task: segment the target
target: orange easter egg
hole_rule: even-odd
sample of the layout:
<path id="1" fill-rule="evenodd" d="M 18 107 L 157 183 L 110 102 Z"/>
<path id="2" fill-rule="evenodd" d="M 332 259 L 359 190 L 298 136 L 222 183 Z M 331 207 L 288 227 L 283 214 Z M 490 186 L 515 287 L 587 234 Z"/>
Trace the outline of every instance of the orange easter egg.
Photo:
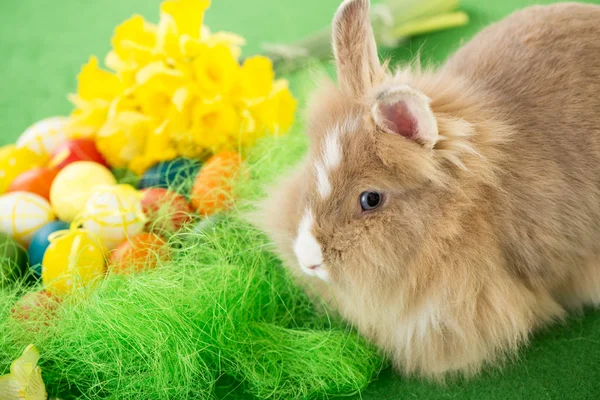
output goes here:
<path id="1" fill-rule="evenodd" d="M 203 166 L 196 178 L 192 189 L 191 198 L 192 204 L 199 214 L 206 216 L 230 207 L 233 200 L 233 187 L 234 181 L 243 170 L 243 162 L 241 156 L 235 152 L 222 152 L 211 157 Z"/>
<path id="2" fill-rule="evenodd" d="M 6 192 L 13 192 L 22 191 L 36 194 L 49 201 L 50 197 L 50 188 L 58 172 L 57 170 L 49 168 L 42 167 L 36 168 L 23 173 L 14 179 Z"/>
<path id="3" fill-rule="evenodd" d="M 133 272 L 139 272 L 156 268 L 160 260 L 166 260 L 169 256 L 169 248 L 164 239 L 157 235 L 152 233 L 141 233 L 125 241 L 117 248 L 111 252 L 109 259 L 113 271 L 117 274 L 125 274 Z"/>

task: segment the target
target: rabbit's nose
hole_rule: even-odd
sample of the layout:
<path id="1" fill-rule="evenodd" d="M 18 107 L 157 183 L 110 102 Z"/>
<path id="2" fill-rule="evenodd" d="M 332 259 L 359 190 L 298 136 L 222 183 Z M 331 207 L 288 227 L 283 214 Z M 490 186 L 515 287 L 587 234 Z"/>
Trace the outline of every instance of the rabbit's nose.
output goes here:
<path id="1" fill-rule="evenodd" d="M 321 267 L 321 264 L 315 264 L 317 265 L 313 265 L 308 268 L 311 270 L 316 270 Z"/>

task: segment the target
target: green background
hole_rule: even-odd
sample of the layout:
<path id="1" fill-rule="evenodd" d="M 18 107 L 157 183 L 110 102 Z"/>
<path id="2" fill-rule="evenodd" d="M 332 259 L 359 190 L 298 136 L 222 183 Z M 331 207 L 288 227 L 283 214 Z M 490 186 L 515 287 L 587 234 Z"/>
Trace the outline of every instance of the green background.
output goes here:
<path id="1" fill-rule="evenodd" d="M 28 125 L 44 117 L 69 113 L 70 107 L 65 95 L 76 88 L 76 74 L 92 53 L 102 57 L 109 49 L 109 40 L 115 26 L 134 13 L 142 14 L 152 21 L 157 21 L 159 0 L 0 0 L 0 144 L 12 143 Z M 387 371 L 361 395 L 365 399 L 600 399 L 600 312 L 589 311 L 584 317 L 573 317 L 567 324 L 556 326 L 535 335 L 531 346 L 523 350 L 516 361 L 508 363 L 504 368 L 486 372 L 476 380 L 452 382 L 443 387 L 411 379 L 400 378 Z M 206 17 L 206 23 L 214 30 L 227 30 L 247 37 L 246 55 L 257 52 L 263 42 L 289 43 L 328 25 L 339 0 L 215 0 Z M 409 58 L 421 48 L 424 60 L 440 62 L 463 42 L 483 27 L 515 10 L 535 2 L 522 0 L 492 1 L 464 0 L 462 7 L 471 17 L 471 23 L 465 27 L 417 38 L 390 54 L 393 60 L 400 62 Z M 542 1 L 534 3 L 546 4 L 551 2 Z"/>

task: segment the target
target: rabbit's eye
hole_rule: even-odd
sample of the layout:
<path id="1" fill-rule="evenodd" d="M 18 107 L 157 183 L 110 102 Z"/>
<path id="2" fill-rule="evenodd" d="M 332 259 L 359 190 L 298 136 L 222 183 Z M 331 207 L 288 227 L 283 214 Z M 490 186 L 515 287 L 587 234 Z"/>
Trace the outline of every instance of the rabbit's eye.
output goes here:
<path id="1" fill-rule="evenodd" d="M 382 194 L 377 192 L 365 191 L 360 195 L 360 201 L 361 207 L 363 211 L 370 211 L 374 210 L 379 207 L 382 201 Z"/>

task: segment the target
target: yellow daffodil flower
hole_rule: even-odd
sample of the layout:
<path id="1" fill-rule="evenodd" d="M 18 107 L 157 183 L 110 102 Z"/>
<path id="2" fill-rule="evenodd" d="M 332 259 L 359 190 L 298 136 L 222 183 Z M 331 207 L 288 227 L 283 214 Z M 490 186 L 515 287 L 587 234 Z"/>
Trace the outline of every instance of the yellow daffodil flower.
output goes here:
<path id="1" fill-rule="evenodd" d="M 143 153 L 148 136 L 152 130 L 152 119 L 138 112 L 132 111 L 124 111 L 117 114 L 112 118 L 107 120 L 98 133 L 96 137 L 96 144 L 99 150 L 104 156 L 111 166 L 119 168 L 127 167 L 133 159 Z"/>
<path id="2" fill-rule="evenodd" d="M 260 100 L 270 94 L 273 87 L 273 80 L 275 76 L 272 63 L 268 58 L 261 56 L 254 56 L 246 59 L 243 64 L 241 78 L 239 82 L 240 86 L 240 91 L 239 96 L 246 100 L 250 100 L 253 99 Z"/>
<path id="3" fill-rule="evenodd" d="M 169 124 L 167 120 L 161 125 L 155 131 L 149 134 L 144 145 L 144 150 L 134 157 L 129 165 L 130 170 L 135 173 L 141 174 L 146 170 L 156 164 L 163 161 L 168 161 L 176 158 L 178 154 L 176 150 L 172 145 L 172 142 L 169 130 Z"/>
<path id="4" fill-rule="evenodd" d="M 106 121 L 109 112 L 110 102 L 100 99 L 84 100 L 75 95 L 70 95 L 69 100 L 77 107 L 71 114 L 68 122 L 65 128 L 69 137 L 74 138 L 94 138 L 97 132 Z"/>
<path id="5" fill-rule="evenodd" d="M 174 21 L 179 35 L 187 35 L 193 38 L 199 38 L 201 32 L 201 28 L 203 24 L 204 15 L 205 11 L 210 7 L 210 0 L 167 0 L 162 3 L 160 8 L 163 15 L 167 15 Z"/>
<path id="6" fill-rule="evenodd" d="M 143 66 L 156 59 L 154 52 L 156 46 L 157 36 L 157 27 L 145 21 L 141 15 L 135 15 L 117 27 L 111 41 L 113 48 L 106 57 L 105 62 L 106 66 L 115 71 L 132 70 Z"/>
<path id="7" fill-rule="evenodd" d="M 100 99 L 109 101 L 121 93 L 124 89 L 121 82 L 117 76 L 112 73 L 99 68 L 97 57 L 92 56 L 89 60 L 88 64 L 84 65 L 78 77 L 78 97 L 84 100 L 89 100 Z"/>
<path id="8" fill-rule="evenodd" d="M 142 113 L 147 116 L 153 118 L 160 123 L 163 121 L 172 102 L 173 95 L 179 88 L 183 87 L 188 80 L 182 71 L 177 69 L 168 67 L 163 61 L 156 61 L 139 70 L 136 76 L 136 86 L 131 89 L 140 106 Z"/>
<path id="9" fill-rule="evenodd" d="M 10 369 L 10 374 L 0 377 L 0 399 L 13 400 L 47 400 L 47 394 L 44 383 L 42 379 L 41 370 L 37 364 L 40 358 L 40 354 L 34 345 L 30 345 L 24 350 L 23 354 L 12 363 Z"/>
<path id="10" fill-rule="evenodd" d="M 81 69 L 77 93 L 69 97 L 75 107 L 67 129 L 72 137 L 94 137 L 98 148 L 112 167 L 126 167 L 139 174 L 156 163 L 182 156 L 203 158 L 221 150 L 236 150 L 241 146 L 249 146 L 267 134 L 280 134 L 291 126 L 296 105 L 285 81 L 276 81 L 271 60 L 261 56 L 247 58 L 240 66 L 241 47 L 246 43 L 242 37 L 228 32 L 211 32 L 209 28 L 203 25 L 204 13 L 210 4 L 210 0 L 166 0 L 161 4 L 159 24 L 153 25 L 136 14 L 116 28 L 111 41 L 112 49 L 105 59 L 105 65 L 114 72 L 102 70 L 95 56 Z"/>
<path id="11" fill-rule="evenodd" d="M 278 135 L 288 130 L 293 122 L 296 106 L 296 102 L 288 88 L 287 80 L 279 80 L 274 83 L 272 92 L 264 101 L 250 107 L 250 111 L 255 118 L 256 122 L 261 128 Z"/>
<path id="12" fill-rule="evenodd" d="M 239 77 L 241 69 L 239 63 L 232 55 L 228 47 L 222 44 L 219 44 L 211 47 L 204 44 L 204 51 L 192 63 L 195 78 L 201 92 L 207 98 L 212 98 L 219 95 L 227 95 L 234 86 Z"/>

